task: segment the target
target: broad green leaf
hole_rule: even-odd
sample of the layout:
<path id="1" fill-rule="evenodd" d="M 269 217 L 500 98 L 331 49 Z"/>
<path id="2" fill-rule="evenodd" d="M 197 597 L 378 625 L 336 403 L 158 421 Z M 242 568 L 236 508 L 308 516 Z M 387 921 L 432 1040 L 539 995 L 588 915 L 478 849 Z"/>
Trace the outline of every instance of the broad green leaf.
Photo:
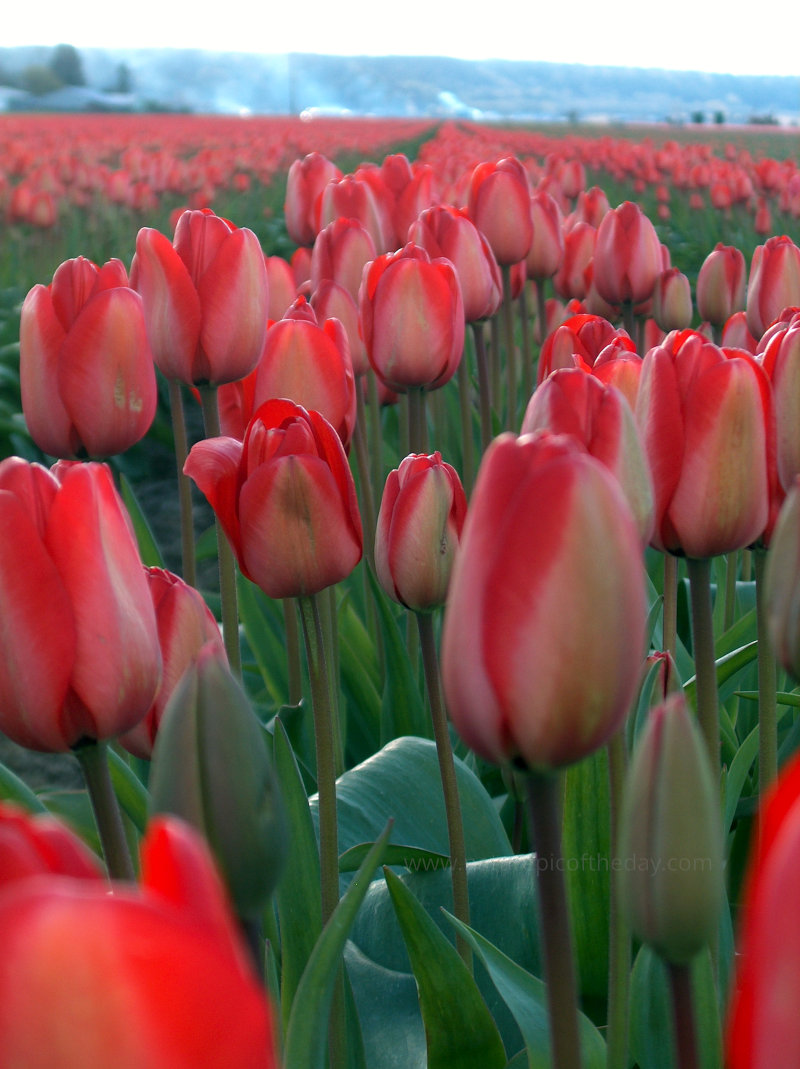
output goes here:
<path id="1" fill-rule="evenodd" d="M 237 591 L 239 616 L 249 648 L 255 660 L 268 700 L 275 705 L 280 705 L 288 701 L 287 664 L 286 644 L 283 627 L 282 605 L 266 598 L 253 583 L 237 572 Z"/>
<path id="2" fill-rule="evenodd" d="M 530 1065 L 546 1069 L 551 1063 L 547 989 L 542 980 L 530 974 L 472 928 L 464 925 L 449 913 L 447 918 L 468 942 L 485 967 L 520 1028 L 528 1052 Z M 606 1048 L 604 1040 L 591 1020 L 580 1012 L 578 1016 L 583 1069 L 606 1069 Z"/>
<path id="3" fill-rule="evenodd" d="M 757 654 L 757 641 L 753 641 L 728 653 L 717 659 L 716 664 L 717 685 L 720 687 L 731 679 L 736 673 L 756 660 Z M 685 684 L 684 688 L 689 701 L 694 707 L 696 700 L 696 677 L 692 676 Z"/>
<path id="4" fill-rule="evenodd" d="M 348 934 L 378 865 L 391 829 L 388 825 L 360 868 L 317 941 L 299 983 L 287 1026 L 284 1053 L 284 1069 L 323 1069 L 328 1035 L 328 1021 L 335 982 Z"/>
<path id="5" fill-rule="evenodd" d="M 39 797 L 31 789 L 26 783 L 11 770 L 0 762 L 0 800 L 15 803 L 32 813 L 45 812 L 46 808 Z"/>
<path id="6" fill-rule="evenodd" d="M 280 957 L 281 963 L 281 1008 L 283 1023 L 287 1024 L 298 985 L 321 930 L 321 900 L 318 844 L 303 782 L 283 724 L 276 720 L 274 738 L 274 769 L 283 800 L 287 819 L 290 848 L 284 870 L 275 894 L 281 937 Z"/>
<path id="7" fill-rule="evenodd" d="M 393 820 L 392 841 L 435 853 L 449 855 L 449 842 L 436 746 L 432 741 L 413 737 L 405 737 L 394 740 L 366 761 L 344 773 L 337 781 L 337 805 L 340 853 L 376 839 L 389 819 Z M 511 848 L 493 801 L 477 777 L 457 758 L 455 764 L 465 831 L 467 860 L 510 855 Z M 318 799 L 315 794 L 310 801 L 312 816 L 317 820 Z"/>
<path id="8" fill-rule="evenodd" d="M 758 753 L 759 745 L 759 729 L 757 725 L 742 743 L 736 753 L 727 773 L 724 803 L 725 807 L 724 820 L 724 828 L 726 833 L 730 830 L 745 781 L 752 765 Z"/>
<path id="9" fill-rule="evenodd" d="M 405 941 L 418 989 L 420 1006 L 427 1040 L 427 1069 L 496 1069 L 504 1069 L 507 1059 L 498 1029 L 464 962 L 421 905 L 398 877 L 387 867 L 385 874 L 388 888 Z"/>
<path id="10" fill-rule="evenodd" d="M 393 844 L 386 847 L 384 857 L 385 864 L 404 867 L 413 871 L 431 871 L 437 869 L 450 869 L 450 860 L 448 855 L 401 844 Z M 355 872 L 374 843 L 362 843 L 349 849 L 339 857 L 339 872 Z"/>

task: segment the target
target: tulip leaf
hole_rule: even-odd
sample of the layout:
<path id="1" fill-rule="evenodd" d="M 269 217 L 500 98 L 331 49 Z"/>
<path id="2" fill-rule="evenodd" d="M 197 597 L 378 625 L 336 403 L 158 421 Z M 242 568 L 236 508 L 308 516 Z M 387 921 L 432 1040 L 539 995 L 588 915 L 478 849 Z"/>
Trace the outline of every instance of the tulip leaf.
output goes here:
<path id="1" fill-rule="evenodd" d="M 657 954 L 646 946 L 641 946 L 631 973 L 630 1006 L 630 1055 L 636 1063 L 649 1069 L 674 1069 L 675 1060 L 671 1004 L 666 966 Z M 706 951 L 694 959 L 690 966 L 699 1058 L 699 1069 L 719 1069 L 722 1064 L 720 1028 L 715 986 L 710 954 Z"/>
<path id="2" fill-rule="evenodd" d="M 163 557 L 159 549 L 153 532 L 146 518 L 130 483 L 124 474 L 120 474 L 121 495 L 132 522 L 142 561 L 146 566 L 164 568 Z"/>
<path id="3" fill-rule="evenodd" d="M 449 857 L 449 842 L 439 767 L 435 745 L 432 741 L 413 737 L 395 739 L 377 753 L 341 776 L 337 782 L 337 806 L 340 854 L 365 842 L 375 841 L 388 820 L 393 820 L 393 841 Z M 463 818 L 468 860 L 506 856 L 512 852 L 493 800 L 476 776 L 456 757 L 455 766 Z M 310 801 L 313 819 L 317 820 L 318 800 L 315 794 Z M 342 874 L 343 883 L 347 883 L 347 873 Z"/>
<path id="4" fill-rule="evenodd" d="M 450 859 L 448 855 L 401 844 L 392 844 L 386 847 L 384 858 L 385 863 L 389 865 L 402 866 L 414 871 L 428 871 L 436 869 L 450 869 Z M 339 872 L 355 872 L 374 843 L 361 843 L 349 849 L 339 857 Z"/>
<path id="5" fill-rule="evenodd" d="M 288 836 L 291 845 L 284 870 L 275 893 L 281 937 L 281 1008 L 284 1027 L 287 1023 L 298 985 L 321 930 L 320 872 L 317 839 L 302 778 L 283 724 L 276 719 L 274 738 L 274 768 L 287 816 Z"/>
<path id="6" fill-rule="evenodd" d="M 739 747 L 727 772 L 724 802 L 724 828 L 727 833 L 731 828 L 735 815 L 738 802 L 747 776 L 758 753 L 759 745 L 759 728 L 757 724 Z"/>
<path id="7" fill-rule="evenodd" d="M 456 951 L 411 892 L 389 868 L 384 870 L 388 888 L 403 935 L 418 989 L 420 1006 L 426 1032 L 428 1069 L 448 1069 L 456 1065 L 461 1069 L 504 1069 L 507 1059 L 499 1031 L 468 969 Z"/>
<path id="8" fill-rule="evenodd" d="M 756 660 L 758 642 L 754 640 L 718 658 L 716 662 L 716 672 L 718 688 L 731 679 L 740 670 Z M 692 676 L 685 684 L 684 688 L 689 702 L 694 706 L 696 698 L 696 677 Z"/>
<path id="9" fill-rule="evenodd" d="M 338 621 L 339 655 L 342 690 L 346 701 L 347 743 L 347 763 L 357 764 L 380 748 L 381 701 L 381 672 L 378 664 L 375 640 L 354 608 L 350 598 L 344 598 L 339 606 Z"/>
<path id="10" fill-rule="evenodd" d="M 237 591 L 239 616 L 246 640 L 253 657 L 266 693 L 267 700 L 275 705 L 281 705 L 286 700 L 288 692 L 286 669 L 286 641 L 278 604 L 269 601 L 253 583 L 237 572 Z"/>
<path id="11" fill-rule="evenodd" d="M 316 943 L 299 983 L 287 1026 L 284 1053 L 284 1069 L 324 1069 L 328 1034 L 328 1021 L 336 977 L 349 932 L 372 879 L 391 831 L 390 823 L 365 859 Z"/>
<path id="12" fill-rule="evenodd" d="M 10 769 L 0 762 L 0 800 L 15 803 L 32 813 L 45 812 L 46 808 L 40 798 L 31 789 L 27 784 Z"/>
<path id="13" fill-rule="evenodd" d="M 515 1018 L 524 1039 L 529 1059 L 529 1065 L 546 1069 L 551 1063 L 547 988 L 542 980 L 530 974 L 481 935 L 446 912 L 446 917 L 465 938 L 488 972 L 499 993 Z M 593 1022 L 580 1012 L 578 1017 L 583 1069 L 606 1069 L 606 1044 Z"/>
<path id="14" fill-rule="evenodd" d="M 107 750 L 110 774 L 114 791 L 122 808 L 140 834 L 144 834 L 147 825 L 149 806 L 149 798 L 147 790 L 123 758 L 112 748 L 108 746 Z"/>

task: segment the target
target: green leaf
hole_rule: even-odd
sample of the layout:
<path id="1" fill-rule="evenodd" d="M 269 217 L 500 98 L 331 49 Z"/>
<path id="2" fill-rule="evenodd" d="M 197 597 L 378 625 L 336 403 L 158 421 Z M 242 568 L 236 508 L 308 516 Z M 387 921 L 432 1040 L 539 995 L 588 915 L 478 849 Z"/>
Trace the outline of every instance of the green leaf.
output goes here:
<path id="1" fill-rule="evenodd" d="M 387 867 L 385 874 L 388 888 L 405 941 L 419 993 L 419 1001 L 427 1039 L 427 1069 L 450 1069 L 454 1066 L 464 1069 L 505 1069 L 507 1058 L 497 1027 L 468 969 L 456 951 L 401 880 Z"/>
<path id="2" fill-rule="evenodd" d="M 437 869 L 450 869 L 450 859 L 448 855 L 401 844 L 391 844 L 385 849 L 384 862 L 389 865 L 402 866 L 413 871 L 427 871 Z M 351 872 L 357 869 L 373 845 L 373 843 L 362 843 L 350 848 L 339 857 L 339 872 Z"/>
<path id="3" fill-rule="evenodd" d="M 274 738 L 274 770 L 283 800 L 287 819 L 289 841 L 291 845 L 284 870 L 275 893 L 281 937 L 281 1010 L 284 1027 L 288 1022 L 296 991 L 321 930 L 321 901 L 318 844 L 303 782 L 283 724 L 276 719 Z"/>
<path id="4" fill-rule="evenodd" d="M 288 694 L 286 645 L 280 604 L 269 601 L 254 584 L 237 571 L 237 592 L 239 616 L 249 648 L 255 660 L 268 700 L 277 706 L 285 702 Z"/>
<path id="5" fill-rule="evenodd" d="M 322 1069 L 325 1060 L 328 1032 L 328 1021 L 336 976 L 348 934 L 377 867 L 392 826 L 388 825 L 366 858 L 321 934 L 315 945 L 299 983 L 289 1019 L 284 1050 L 284 1069 Z"/>
<path id="6" fill-rule="evenodd" d="M 542 980 L 530 974 L 477 932 L 446 912 L 447 918 L 468 942 L 481 961 L 518 1024 L 528 1052 L 530 1065 L 545 1068 L 551 1064 L 549 1024 L 546 986 Z M 580 1012 L 578 1017 L 583 1069 L 606 1069 L 606 1045 L 598 1030 L 589 1018 Z"/>
<path id="7" fill-rule="evenodd" d="M 125 475 L 121 473 L 120 478 L 121 493 L 123 500 L 131 519 L 137 540 L 142 561 L 147 566 L 163 568 L 164 564 L 162 556 L 151 528 L 141 508 L 131 485 Z"/>
<path id="8" fill-rule="evenodd" d="M 41 800 L 22 779 L 0 762 L 0 800 L 15 803 L 32 813 L 46 812 L 46 807 Z"/>
<path id="9" fill-rule="evenodd" d="M 727 773 L 724 803 L 725 807 L 724 820 L 724 828 L 726 833 L 730 831 L 744 784 L 750 769 L 758 753 L 759 745 L 759 729 L 757 724 L 742 743 L 736 753 Z"/>
<path id="10" fill-rule="evenodd" d="M 123 810 L 130 819 L 137 831 L 143 835 L 146 829 L 149 809 L 149 796 L 147 790 L 123 758 L 109 746 L 107 750 L 111 778 L 114 791 Z"/>
<path id="11" fill-rule="evenodd" d="M 731 679 L 736 673 L 756 660 L 758 642 L 754 640 L 718 658 L 716 662 L 716 672 L 718 688 Z M 693 707 L 696 703 L 696 677 L 692 676 L 686 683 L 684 687 L 688 700 Z"/>
<path id="12" fill-rule="evenodd" d="M 370 572 L 370 576 L 375 602 L 379 613 L 384 645 L 385 665 L 385 681 L 382 702 L 382 719 L 381 738 L 383 742 L 402 736 L 432 737 L 432 722 L 423 700 L 419 685 L 408 656 L 406 645 L 392 611 L 391 603 Z"/>

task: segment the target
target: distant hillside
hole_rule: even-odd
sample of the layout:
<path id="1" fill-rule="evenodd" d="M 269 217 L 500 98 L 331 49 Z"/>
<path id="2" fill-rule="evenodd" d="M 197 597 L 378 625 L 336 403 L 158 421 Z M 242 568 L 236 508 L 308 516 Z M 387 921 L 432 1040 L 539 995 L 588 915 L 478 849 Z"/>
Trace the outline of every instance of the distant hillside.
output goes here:
<path id="1" fill-rule="evenodd" d="M 108 106 L 163 108 L 203 112 L 278 114 L 312 112 L 388 116 L 470 117 L 474 119 L 616 121 L 722 121 L 735 123 L 766 119 L 792 125 L 800 123 L 800 78 L 749 77 L 643 69 L 492 60 L 478 61 L 423 57 L 342 57 L 301 54 L 262 56 L 187 50 L 85 50 L 80 52 L 88 90 L 101 91 L 125 89 L 125 100 L 109 101 Z M 7 85 L 26 68 L 48 63 L 48 48 L 0 49 L 0 70 Z M 31 100 L 12 96 L 10 107 L 31 106 Z"/>

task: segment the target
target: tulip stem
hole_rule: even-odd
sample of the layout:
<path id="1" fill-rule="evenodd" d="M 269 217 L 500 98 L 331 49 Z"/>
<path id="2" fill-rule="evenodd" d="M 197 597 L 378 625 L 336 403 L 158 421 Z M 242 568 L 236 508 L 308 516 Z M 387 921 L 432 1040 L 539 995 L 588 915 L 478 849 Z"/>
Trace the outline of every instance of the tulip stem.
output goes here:
<path id="1" fill-rule="evenodd" d="M 612 880 L 610 886 L 609 927 L 609 963 L 607 1029 L 607 1069 L 627 1069 L 628 1008 L 630 979 L 631 932 L 620 898 L 618 880 Z M 608 744 L 610 855 L 613 859 L 618 856 L 618 836 L 617 831 L 626 771 L 627 757 L 625 733 L 624 729 L 615 733 Z"/>
<path id="2" fill-rule="evenodd" d="M 411 453 L 422 454 L 427 454 L 428 446 L 426 407 L 426 400 L 424 388 L 418 387 L 410 387 L 407 394 L 408 415 L 409 449 Z"/>
<path id="3" fill-rule="evenodd" d="M 517 304 L 521 328 L 522 380 L 523 395 L 526 406 L 533 392 L 534 386 L 533 370 L 534 366 L 534 357 L 531 342 L 531 334 L 526 287 L 523 283 Z"/>
<path id="4" fill-rule="evenodd" d="M 472 406 L 470 374 L 466 350 L 458 366 L 458 378 L 462 442 L 462 481 L 468 498 L 474 482 L 474 449 L 472 423 Z"/>
<path id="5" fill-rule="evenodd" d="M 755 572 L 756 611 L 758 646 L 759 728 L 759 793 L 762 798 L 765 792 L 777 775 L 777 667 L 769 631 L 764 578 L 767 555 L 766 549 L 756 548 L 753 553 Z"/>
<path id="6" fill-rule="evenodd" d="M 295 598 L 284 598 L 283 603 L 283 610 L 287 651 L 288 687 L 288 701 L 290 705 L 298 705 L 302 699 L 302 673 L 300 657 L 299 632 L 297 620 Z"/>
<path id="7" fill-rule="evenodd" d="M 73 751 L 80 764 L 87 787 L 98 830 L 109 877 L 118 880 L 135 881 L 135 873 L 117 798 L 113 788 L 107 757 L 107 743 L 85 738 L 74 747 Z"/>
<path id="8" fill-rule="evenodd" d="M 383 480 L 382 451 L 383 444 L 382 437 L 382 415 L 378 389 L 378 382 L 375 372 L 370 369 L 366 372 L 367 390 L 367 402 L 370 413 L 370 446 L 369 453 L 371 464 L 371 480 L 373 501 L 377 501 L 380 495 Z"/>
<path id="9" fill-rule="evenodd" d="M 192 510 L 191 481 L 184 473 L 183 469 L 188 455 L 188 439 L 180 384 L 175 380 L 169 380 L 169 395 L 175 456 L 176 458 L 180 516 L 182 559 L 182 579 L 191 586 L 196 586 L 196 560 Z"/>
<path id="10" fill-rule="evenodd" d="M 539 907 L 539 928 L 543 951 L 551 1037 L 552 1064 L 560 1069 L 580 1069 L 581 1064 L 577 1006 L 577 988 L 561 846 L 561 816 L 560 795 L 563 785 L 561 775 L 530 770 L 527 779 L 529 810 L 535 853 Z"/>
<path id="11" fill-rule="evenodd" d="M 484 453 L 492 439 L 491 389 L 483 323 L 475 321 L 472 325 L 472 333 L 474 342 L 478 379 L 481 437 L 481 449 Z"/>
<path id="12" fill-rule="evenodd" d="M 664 651 L 670 654 L 674 660 L 676 655 L 677 639 L 677 601 L 678 561 L 676 557 L 669 553 L 664 553 L 662 642 Z"/>
<path id="13" fill-rule="evenodd" d="M 376 518 L 375 499 L 372 488 L 366 432 L 365 406 L 360 379 L 356 389 L 357 403 L 357 413 L 353 436 L 359 480 L 360 502 L 363 519 L 364 551 L 369 566 L 374 572 L 374 545 Z"/>
<path id="14" fill-rule="evenodd" d="M 236 587 L 236 566 L 232 549 L 218 518 L 216 524 L 220 593 L 223 638 L 231 671 L 237 677 L 241 678 L 241 655 L 239 635 L 238 601 Z M 216 387 L 205 385 L 199 387 L 203 413 L 205 434 L 207 438 L 219 437 L 220 427 Z"/>
<path id="15" fill-rule="evenodd" d="M 510 265 L 503 265 L 502 269 L 503 279 L 503 310 L 505 345 L 506 388 L 507 392 L 506 429 L 516 431 L 517 427 L 516 404 L 517 387 L 516 382 L 516 357 L 514 339 L 511 270 Z"/>
<path id="16" fill-rule="evenodd" d="M 687 566 L 689 575 L 693 644 L 696 678 L 696 696 L 698 720 L 704 737 L 715 782 L 719 782 L 720 766 L 720 732 L 710 579 L 711 560 L 687 558 Z"/>
<path id="17" fill-rule="evenodd" d="M 689 965 L 667 964 L 672 1004 L 677 1069 L 699 1069 L 695 1019 L 691 987 L 691 975 Z"/>
<path id="18" fill-rule="evenodd" d="M 415 613 L 417 619 L 426 683 L 430 705 L 445 806 L 449 840 L 454 916 L 466 925 L 470 923 L 465 841 L 463 824 L 454 759 L 443 696 L 433 624 L 432 613 Z M 472 955 L 468 944 L 462 936 L 456 935 L 456 944 L 458 951 L 468 968 L 472 970 Z"/>

